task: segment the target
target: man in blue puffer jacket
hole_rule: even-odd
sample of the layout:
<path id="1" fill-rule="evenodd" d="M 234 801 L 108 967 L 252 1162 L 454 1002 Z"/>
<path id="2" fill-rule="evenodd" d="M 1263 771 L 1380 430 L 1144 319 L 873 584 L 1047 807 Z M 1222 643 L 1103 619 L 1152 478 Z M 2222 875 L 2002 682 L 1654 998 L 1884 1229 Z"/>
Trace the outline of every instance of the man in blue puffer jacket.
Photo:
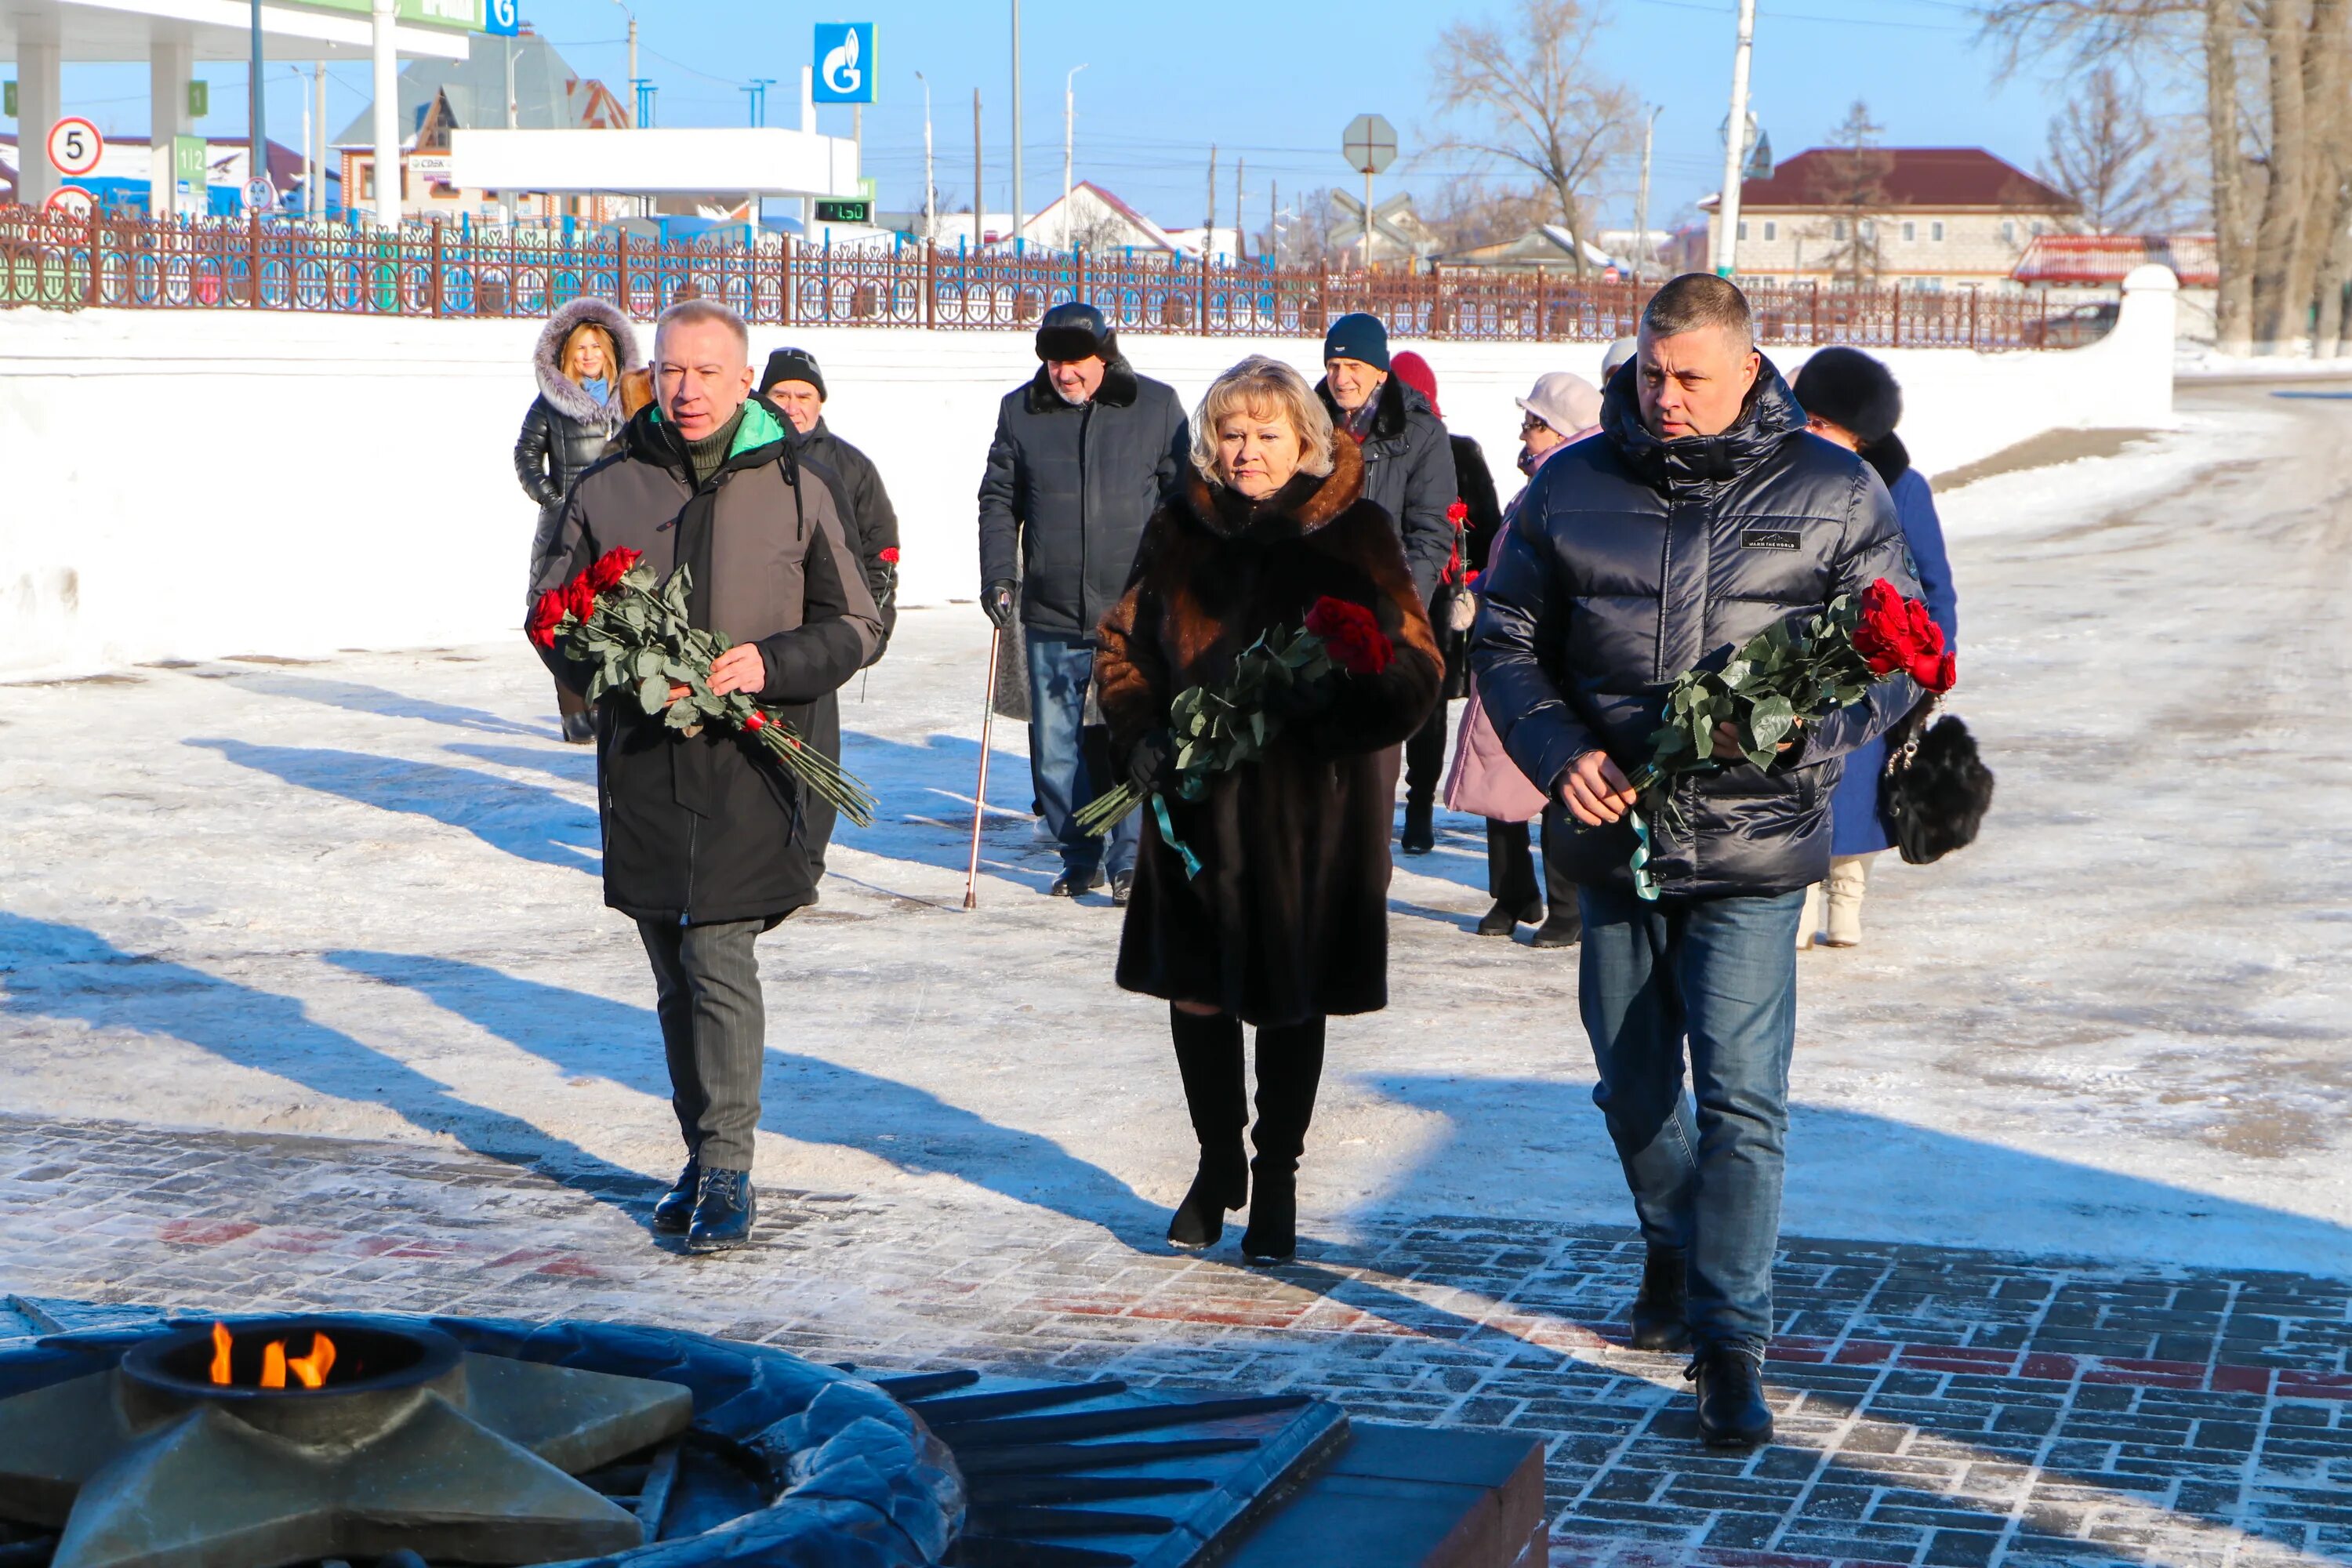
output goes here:
<path id="1" fill-rule="evenodd" d="M 1584 920 L 1579 1003 L 1600 1072 L 1596 1094 L 1634 1197 L 1649 1259 L 1633 1312 L 1633 1343 L 1646 1349 L 1692 1348 L 1701 1434 L 1711 1446 L 1749 1447 L 1771 1437 L 1759 1367 L 1773 1327 L 1769 1273 L 1777 1243 L 1795 1013 L 1795 933 L 1806 887 L 1826 875 L 1832 849 L 1827 805 L 1844 754 L 1887 728 L 1917 696 L 1906 679 L 1881 682 L 1866 700 L 1804 731 L 1769 768 L 1754 768 L 1719 734 L 1723 771 L 1675 785 L 1681 820 L 1653 824 L 1656 901 L 1641 900 L 1631 887 L 1630 773 L 1648 758 L 1664 693 L 1676 676 L 1771 626 L 1885 578 L 1916 595 L 1895 508 L 1879 479 L 1857 456 L 1813 435 L 1780 375 L 1757 353 L 1747 300 L 1729 281 L 1696 273 L 1670 281 L 1644 310 L 1638 357 L 1611 379 L 1603 398 L 1602 437 L 1568 447 L 1541 469 L 1486 572 L 1470 659 L 1490 719 L 1516 763 L 1585 826 L 1568 849 Z M 1682 1090 L 1686 1041 L 1696 1113 Z"/>

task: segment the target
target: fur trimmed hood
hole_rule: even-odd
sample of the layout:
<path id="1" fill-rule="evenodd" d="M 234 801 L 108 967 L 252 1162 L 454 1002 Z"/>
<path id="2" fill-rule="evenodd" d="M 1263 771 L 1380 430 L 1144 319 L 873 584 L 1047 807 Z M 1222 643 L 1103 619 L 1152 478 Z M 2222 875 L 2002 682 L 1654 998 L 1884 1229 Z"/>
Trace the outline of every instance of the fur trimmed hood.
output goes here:
<path id="1" fill-rule="evenodd" d="M 1106 359 L 1105 374 L 1091 402 L 1122 409 L 1135 405 L 1139 392 L 1139 378 L 1122 354 Z M 1042 363 L 1028 384 L 1026 397 L 1029 412 L 1041 414 L 1081 407 L 1064 399 L 1053 385 L 1045 366 Z"/>
<path id="2" fill-rule="evenodd" d="M 618 361 L 609 378 L 616 390 L 622 374 L 642 366 L 636 334 L 625 313 L 608 300 L 585 297 L 571 301 L 553 313 L 541 333 L 532 356 L 532 365 L 541 394 L 554 409 L 583 424 L 606 423 L 614 418 L 605 406 L 595 404 L 583 389 L 562 374 L 559 357 L 571 332 L 584 321 L 599 325 L 611 336 Z"/>
<path id="3" fill-rule="evenodd" d="M 1317 531 L 1343 514 L 1361 498 L 1365 468 L 1358 442 L 1342 432 L 1334 432 L 1331 473 L 1319 477 L 1300 473 L 1272 497 L 1255 503 L 1223 485 L 1213 483 L 1195 468 L 1188 474 L 1187 496 L 1192 514 L 1213 532 L 1227 538 L 1254 537 L 1263 540 L 1303 536 Z"/>

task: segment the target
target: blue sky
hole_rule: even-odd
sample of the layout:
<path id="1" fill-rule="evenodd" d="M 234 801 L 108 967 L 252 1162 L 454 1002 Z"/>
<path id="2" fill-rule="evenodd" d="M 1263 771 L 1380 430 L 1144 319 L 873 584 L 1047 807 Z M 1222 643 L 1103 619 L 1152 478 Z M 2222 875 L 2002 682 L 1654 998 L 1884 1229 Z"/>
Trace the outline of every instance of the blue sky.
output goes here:
<path id="1" fill-rule="evenodd" d="M 1382 111 L 1398 126 L 1408 156 L 1435 138 L 1427 63 L 1438 30 L 1450 16 L 1500 12 L 1509 0 L 1454 5 L 1360 0 L 1350 5 L 1265 5 L 1242 10 L 1097 0 L 1027 0 L 1024 5 L 1025 204 L 1034 209 L 1059 189 L 1064 73 L 1078 64 L 1077 169 L 1171 226 L 1201 221 L 1211 142 L 1220 145 L 1219 221 L 1231 221 L 1234 156 L 1246 157 L 1250 226 L 1263 226 L 1269 180 L 1287 193 L 1357 182 L 1337 154 L 1341 126 L 1360 110 Z M 888 207 L 919 203 L 922 132 L 921 69 L 932 83 L 939 183 L 949 205 L 970 200 L 971 89 L 982 89 L 990 207 L 1009 207 L 1009 6 L 1005 0 L 864 0 L 846 12 L 746 0 L 636 0 L 644 74 L 659 83 L 658 123 L 744 124 L 746 80 L 770 76 L 769 123 L 790 123 L 814 19 L 869 19 L 877 23 L 882 101 L 866 114 L 866 161 Z M 1822 140 L 1857 96 L 1867 99 L 1890 143 L 1982 145 L 2030 169 L 2039 159 L 2063 81 L 2053 72 L 1998 80 L 1994 50 L 1976 44 L 1970 6 L 1958 0 L 1760 0 L 1754 71 L 1754 107 L 1781 156 Z M 1663 113 L 1659 121 L 1653 216 L 1679 213 L 1717 184 L 1734 30 L 1732 0 L 1612 0 L 1601 62 Z M 523 0 L 522 16 L 583 71 L 620 88 L 626 77 L 624 15 L 614 0 Z M 145 135 L 144 69 L 86 66 L 68 69 L 67 104 L 115 133 Z M 1457 155 L 1400 163 L 1380 187 L 1429 195 L 1475 171 Z M 215 85 L 206 134 L 243 132 L 244 67 L 205 67 Z M 269 128 L 281 142 L 299 137 L 302 98 L 292 68 L 273 69 Z M 338 130 L 366 103 L 365 68 L 350 65 L 331 72 L 330 130 Z M 1610 223 L 1629 222 L 1635 173 L 1630 164 L 1609 182 L 1603 212 Z M 824 110 L 822 128 L 847 133 L 847 110 Z"/>

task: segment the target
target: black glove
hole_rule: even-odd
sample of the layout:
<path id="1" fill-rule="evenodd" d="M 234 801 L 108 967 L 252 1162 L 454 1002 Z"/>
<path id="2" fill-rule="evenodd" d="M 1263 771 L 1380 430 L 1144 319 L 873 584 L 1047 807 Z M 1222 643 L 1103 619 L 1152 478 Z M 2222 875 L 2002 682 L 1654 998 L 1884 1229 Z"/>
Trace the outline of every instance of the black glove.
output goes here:
<path id="1" fill-rule="evenodd" d="M 1177 748 L 1171 732 L 1163 728 L 1147 733 L 1131 748 L 1127 760 L 1129 780 L 1138 791 L 1147 795 L 1173 787 L 1176 781 L 1173 762 Z"/>
<path id="2" fill-rule="evenodd" d="M 1016 584 L 1010 579 L 993 581 L 985 585 L 982 598 L 983 610 L 993 626 L 1001 630 L 1010 625 L 1013 617 Z"/>

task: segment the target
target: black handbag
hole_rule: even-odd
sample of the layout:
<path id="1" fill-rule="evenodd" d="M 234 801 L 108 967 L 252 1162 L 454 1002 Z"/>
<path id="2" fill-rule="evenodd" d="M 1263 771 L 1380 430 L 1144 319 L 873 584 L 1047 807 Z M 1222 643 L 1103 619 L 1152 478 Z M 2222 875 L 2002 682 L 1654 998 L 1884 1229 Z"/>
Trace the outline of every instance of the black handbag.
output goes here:
<path id="1" fill-rule="evenodd" d="M 1976 739 L 1958 717 L 1948 714 L 1928 726 L 1940 700 L 1932 696 L 1922 700 L 1887 735 L 1887 757 L 1879 783 L 1879 810 L 1903 861 L 1913 865 L 1929 864 L 1975 841 L 1992 798 L 1996 775 L 1982 763 Z"/>

